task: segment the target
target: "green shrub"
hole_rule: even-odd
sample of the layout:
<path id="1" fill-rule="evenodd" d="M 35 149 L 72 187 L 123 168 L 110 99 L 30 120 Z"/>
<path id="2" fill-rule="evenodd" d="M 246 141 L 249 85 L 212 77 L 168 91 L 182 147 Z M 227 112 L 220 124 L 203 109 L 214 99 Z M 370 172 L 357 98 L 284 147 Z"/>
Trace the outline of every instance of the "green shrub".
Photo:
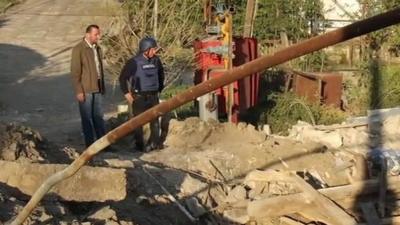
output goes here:
<path id="1" fill-rule="evenodd" d="M 386 108 L 398 107 L 400 104 L 400 65 L 381 65 L 377 62 L 372 62 L 369 64 L 364 65 L 362 72 L 356 76 L 359 78 L 355 81 L 347 81 L 345 84 L 345 92 L 351 114 L 358 115 L 366 115 L 367 109 Z"/>
<path id="2" fill-rule="evenodd" d="M 293 125 L 297 123 L 298 119 L 315 125 L 320 124 L 328 125 L 343 122 L 347 115 L 342 111 L 338 109 L 321 105 L 316 103 L 312 103 L 302 98 L 297 97 L 292 93 L 275 93 L 269 96 L 270 105 L 262 115 L 260 119 L 262 123 L 269 124 L 273 133 L 287 134 L 288 129 Z"/>
<path id="3" fill-rule="evenodd" d="M 177 118 L 178 119 L 184 119 L 189 117 L 198 116 L 198 112 L 197 108 L 194 103 L 194 101 L 192 101 L 180 107 L 173 111 L 173 113 Z M 170 85 L 162 92 L 160 98 L 164 100 L 166 100 L 191 87 L 188 85 Z"/>
<path id="4" fill-rule="evenodd" d="M 322 50 L 315 52 L 304 56 L 294 60 L 294 67 L 303 71 L 322 71 L 328 67 L 329 67 L 328 59 L 328 55 Z"/>
<path id="5" fill-rule="evenodd" d="M 0 0 L 0 14 L 5 12 L 9 7 L 20 3 L 23 1 L 21 0 Z"/>

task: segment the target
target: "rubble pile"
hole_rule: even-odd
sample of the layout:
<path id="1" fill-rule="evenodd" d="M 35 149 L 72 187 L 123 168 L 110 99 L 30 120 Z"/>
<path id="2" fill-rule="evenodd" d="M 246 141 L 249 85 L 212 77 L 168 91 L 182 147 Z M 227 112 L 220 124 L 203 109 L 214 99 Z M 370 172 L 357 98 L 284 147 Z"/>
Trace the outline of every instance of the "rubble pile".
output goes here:
<path id="1" fill-rule="evenodd" d="M 384 116 L 377 122 L 368 118 L 357 118 L 342 124 L 326 126 L 313 126 L 302 121 L 292 128 L 288 137 L 275 136 L 257 130 L 254 126 L 242 123 L 236 125 L 212 121 L 204 122 L 197 118 L 190 118 L 184 121 L 171 120 L 168 134 L 164 149 L 147 153 L 133 152 L 129 146 L 131 142 L 119 145 L 116 151 L 99 153 L 90 163 L 90 171 L 105 171 L 90 173 L 95 177 L 116 170 L 126 179 L 126 195 L 123 199 L 106 201 L 74 201 L 57 198 L 45 198 L 31 216 L 28 224 L 74 224 L 78 225 L 101 224 L 136 224 L 140 225 L 163 224 L 267 224 L 271 225 L 314 224 L 370 224 L 370 214 L 385 224 L 389 221 L 397 221 L 400 210 L 396 202 L 400 197 L 400 180 L 397 176 L 400 166 L 396 160 L 397 154 L 367 154 L 379 149 L 397 149 L 397 131 L 392 128 L 398 125 L 399 117 L 394 114 Z M 18 187 L 0 183 L 0 221 L 8 221 L 19 211 L 29 198 L 28 194 L 23 194 Z M 377 163 L 373 168 L 373 160 L 380 162 L 387 155 L 391 157 L 386 166 Z M 6 141 L 11 135 L 9 130 L 19 130 L 5 127 Z M 48 150 L 40 157 L 49 157 L 55 153 Z M 112 181 L 101 189 L 113 188 Z M 3 142 L 2 149 L 8 148 L 10 142 Z M 29 140 L 36 136 L 26 134 Z M 41 146 L 38 138 L 36 146 Z M 57 154 L 64 153 L 61 148 Z M 391 171 L 382 171 L 383 167 Z M 71 192 L 83 192 L 78 189 Z"/>
<path id="2" fill-rule="evenodd" d="M 0 123 L 0 159 L 5 160 L 11 161 L 20 160 L 27 160 L 37 162 L 44 161 L 46 155 L 44 150 L 45 146 L 45 141 L 38 132 L 28 127 L 23 126 L 12 123 L 8 124 Z"/>
<path id="3" fill-rule="evenodd" d="M 399 138 L 400 132 L 398 128 L 400 125 L 400 108 L 392 108 L 394 109 L 375 110 L 369 111 L 369 116 L 364 117 L 352 118 L 342 124 L 336 124 L 328 126 L 313 126 L 305 122 L 299 121 L 298 124 L 294 125 L 290 131 L 289 137 L 290 137 L 301 142 L 316 141 L 325 145 L 330 148 L 339 148 L 348 150 L 357 153 L 365 155 L 372 149 L 399 150 L 400 148 L 400 142 Z"/>
<path id="4" fill-rule="evenodd" d="M 59 163 L 64 164 L 72 162 L 79 155 L 76 149 L 68 146 L 58 146 L 45 138 L 37 131 L 29 127 L 15 123 L 6 123 L 0 122 L 0 160 L 24 162 L 41 163 Z"/>
<path id="5" fill-rule="evenodd" d="M 175 168 L 177 168 L 187 171 L 195 171 L 206 177 L 216 179 L 223 181 L 232 181 L 244 178 L 246 174 L 256 169 L 312 170 L 321 171 L 321 174 L 328 174 L 327 182 L 331 184 L 342 184 L 347 181 L 345 173 L 337 172 L 336 167 L 340 167 L 346 161 L 350 160 L 347 156 L 335 151 L 328 151 L 324 145 L 316 142 L 307 141 L 303 143 L 284 137 L 276 137 L 268 136 L 263 132 L 256 130 L 254 126 L 241 123 L 237 125 L 226 123 L 218 123 L 213 121 L 205 122 L 197 118 L 189 118 L 183 122 L 174 120 L 171 121 L 169 134 L 166 143 L 166 149 L 142 155 L 140 159 L 147 162 L 155 162 Z M 328 176 L 331 175 L 336 174 L 336 176 Z"/>

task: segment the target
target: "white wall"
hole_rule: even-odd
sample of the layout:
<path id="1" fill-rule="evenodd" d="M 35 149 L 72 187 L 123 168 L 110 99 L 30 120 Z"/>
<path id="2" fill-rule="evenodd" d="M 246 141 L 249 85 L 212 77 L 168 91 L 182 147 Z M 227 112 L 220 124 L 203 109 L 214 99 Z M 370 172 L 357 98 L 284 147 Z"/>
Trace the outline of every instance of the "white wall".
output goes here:
<path id="1" fill-rule="evenodd" d="M 354 18 L 352 18 L 345 13 L 347 12 L 353 15 L 358 15 L 360 8 L 360 6 L 357 0 L 336 0 L 337 4 L 336 5 L 335 0 L 323 0 L 324 5 L 325 19 L 330 20 L 335 20 L 333 21 L 332 22 L 332 27 L 335 28 L 344 26 L 350 24 L 351 22 Z"/>

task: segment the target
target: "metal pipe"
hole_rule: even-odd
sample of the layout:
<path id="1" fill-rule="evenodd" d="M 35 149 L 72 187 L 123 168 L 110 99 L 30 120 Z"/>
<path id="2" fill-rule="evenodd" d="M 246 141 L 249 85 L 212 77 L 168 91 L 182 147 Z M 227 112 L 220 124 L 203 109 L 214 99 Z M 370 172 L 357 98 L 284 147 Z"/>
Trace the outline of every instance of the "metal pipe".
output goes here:
<path id="1" fill-rule="evenodd" d="M 191 88 L 131 119 L 110 132 L 94 143 L 78 158 L 67 168 L 49 177 L 38 189 L 27 204 L 10 225 L 19 225 L 23 223 L 46 193 L 55 185 L 61 181 L 73 175 L 89 160 L 99 152 L 114 142 L 130 133 L 136 128 L 145 124 L 168 112 L 218 88 L 229 84 L 235 81 L 259 72 L 271 67 L 324 48 L 392 25 L 400 23 L 400 8 L 395 9 L 387 12 L 352 24 L 313 38 L 304 41 L 286 48 L 268 56 L 263 56 L 257 59 L 225 72 L 223 76 L 206 81 Z"/>

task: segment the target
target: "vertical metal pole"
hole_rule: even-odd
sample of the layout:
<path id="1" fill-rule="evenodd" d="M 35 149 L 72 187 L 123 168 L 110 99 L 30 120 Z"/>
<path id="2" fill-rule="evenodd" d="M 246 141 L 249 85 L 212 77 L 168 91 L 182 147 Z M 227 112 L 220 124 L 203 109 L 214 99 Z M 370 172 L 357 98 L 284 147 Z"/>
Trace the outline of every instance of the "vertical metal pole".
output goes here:
<path id="1" fill-rule="evenodd" d="M 232 34 L 232 15 L 231 13 L 227 13 L 226 18 L 227 21 L 225 23 L 228 28 L 229 31 L 225 34 L 228 36 L 226 37 L 228 48 L 228 55 L 227 53 L 225 68 L 228 70 L 232 69 L 233 65 L 232 64 L 233 52 L 232 43 L 233 45 Z M 232 119 L 234 102 L 234 83 L 230 83 L 228 87 L 228 94 L 227 98 L 228 98 L 227 110 L 228 116 L 228 121 L 233 123 Z"/>
<path id="2" fill-rule="evenodd" d="M 256 0 L 247 0 L 246 11 L 244 29 L 243 36 L 246 37 L 251 37 L 252 35 L 253 27 L 254 25 L 256 5 L 257 4 Z"/>
<path id="3" fill-rule="evenodd" d="M 154 16 L 153 33 L 154 37 L 157 41 L 158 36 L 157 38 L 158 33 L 157 35 L 158 29 L 158 10 L 159 2 L 158 0 L 154 0 Z"/>

